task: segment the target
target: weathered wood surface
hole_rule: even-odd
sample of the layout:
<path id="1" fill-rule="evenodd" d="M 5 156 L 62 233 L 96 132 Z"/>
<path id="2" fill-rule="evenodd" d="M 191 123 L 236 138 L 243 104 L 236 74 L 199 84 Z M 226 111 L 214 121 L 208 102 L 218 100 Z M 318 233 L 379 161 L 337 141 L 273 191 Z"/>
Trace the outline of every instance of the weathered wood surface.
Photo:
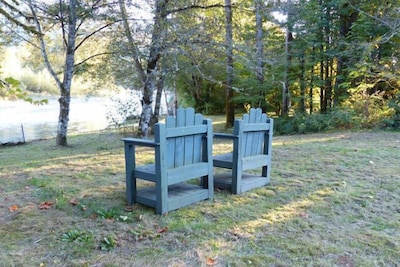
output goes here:
<path id="1" fill-rule="evenodd" d="M 194 112 L 194 108 L 180 109 L 177 110 L 177 117 L 167 116 L 165 123 L 157 123 L 155 126 L 155 137 L 154 141 L 145 140 L 134 138 L 124 138 L 125 152 L 127 206 L 130 206 L 137 202 L 155 208 L 157 213 L 162 214 L 193 203 L 213 197 L 214 190 L 213 185 L 212 144 L 212 127 L 210 119 L 204 119 L 202 115 Z M 155 162 L 151 164 L 136 166 L 136 159 L 135 150 L 137 146 L 145 146 L 154 148 L 155 152 Z M 137 188 L 137 181 L 140 179 L 150 181 L 155 185 L 145 188 Z M 201 178 L 202 182 L 197 185 L 187 183 L 190 179 Z"/>
<path id="2" fill-rule="evenodd" d="M 273 129 L 273 119 L 267 117 L 266 113 L 262 113 L 261 109 L 251 109 L 249 114 L 244 114 L 242 119 L 235 120 L 233 134 L 214 134 L 214 138 L 230 139 L 233 143 L 233 152 L 227 153 L 214 156 L 213 161 L 213 166 L 221 168 L 228 169 L 228 172 L 219 175 L 215 175 L 214 180 L 215 186 L 219 188 L 232 190 L 230 191 L 236 195 L 254 188 L 266 185 L 270 182 L 270 175 Z M 244 171 L 253 170 L 258 168 L 262 169 L 260 175 L 243 173 Z"/>

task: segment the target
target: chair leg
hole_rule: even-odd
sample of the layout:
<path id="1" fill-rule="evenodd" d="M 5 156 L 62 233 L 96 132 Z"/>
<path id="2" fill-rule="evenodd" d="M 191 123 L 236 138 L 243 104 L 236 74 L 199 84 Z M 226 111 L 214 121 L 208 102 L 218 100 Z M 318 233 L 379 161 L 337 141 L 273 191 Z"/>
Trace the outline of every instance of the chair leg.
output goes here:
<path id="1" fill-rule="evenodd" d="M 135 203 L 136 187 L 136 180 L 133 174 L 135 166 L 135 151 L 134 146 L 125 144 L 125 155 L 126 177 L 126 188 L 127 206 L 131 206 Z"/>
<path id="2" fill-rule="evenodd" d="M 232 179 L 231 192 L 234 194 L 240 194 L 242 190 L 241 189 L 242 185 L 241 187 L 242 182 L 241 180 L 242 176 L 242 172 L 240 164 L 236 164 L 236 166 L 233 166 L 232 171 Z"/>
<path id="3" fill-rule="evenodd" d="M 136 180 L 134 176 L 133 178 L 133 171 L 129 172 L 127 172 L 126 183 L 126 192 L 127 202 L 127 206 L 131 206 L 135 203 L 136 187 Z"/>

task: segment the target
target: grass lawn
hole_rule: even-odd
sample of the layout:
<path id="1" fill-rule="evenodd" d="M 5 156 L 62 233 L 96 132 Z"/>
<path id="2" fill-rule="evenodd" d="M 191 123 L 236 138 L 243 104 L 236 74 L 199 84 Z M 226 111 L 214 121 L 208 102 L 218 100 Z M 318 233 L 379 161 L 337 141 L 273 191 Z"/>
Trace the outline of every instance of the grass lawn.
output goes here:
<path id="1" fill-rule="evenodd" d="M 132 212 L 125 212 L 125 182 L 123 144 L 118 133 L 106 132 L 70 136 L 68 148 L 57 148 L 53 139 L 12 147 L 0 147 L 0 266 L 365 266 L 398 266 L 400 255 L 400 132 L 369 132 L 347 132 L 274 137 L 273 162 L 270 185 L 239 195 L 232 195 L 224 191 L 216 191 L 213 201 L 204 201 L 161 216 L 155 214 L 153 209 L 136 204 Z M 216 154 L 224 151 L 228 145 L 218 142 L 214 147 Z M 141 152 L 142 162 L 151 161 L 151 155 L 146 149 Z"/>

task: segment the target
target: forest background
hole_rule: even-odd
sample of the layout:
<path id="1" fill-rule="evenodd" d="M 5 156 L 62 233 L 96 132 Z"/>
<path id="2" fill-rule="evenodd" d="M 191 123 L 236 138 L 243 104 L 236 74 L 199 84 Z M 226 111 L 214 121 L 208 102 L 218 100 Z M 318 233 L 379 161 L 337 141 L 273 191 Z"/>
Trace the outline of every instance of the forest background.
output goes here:
<path id="1" fill-rule="evenodd" d="M 0 97 L 19 98 L 43 105 L 46 95 L 59 95 L 60 111 L 56 145 L 67 145 L 68 118 L 71 95 L 86 94 L 115 93 L 122 88 L 140 92 L 142 110 L 139 127 L 140 133 L 146 137 L 153 123 L 158 122 L 161 94 L 173 97 L 169 103 L 171 112 L 178 106 L 193 106 L 199 112 L 206 114 L 226 114 L 226 126 L 232 125 L 235 113 L 245 111 L 252 107 L 260 107 L 276 120 L 275 131 L 281 134 L 302 133 L 344 128 L 400 128 L 400 65 L 398 56 L 400 47 L 400 2 L 396 0 L 382 1 L 349 0 L 249 1 L 182 0 L 130 1 L 126 0 L 110 1 L 100 0 L 68 1 L 0 0 L 0 48 L 3 52 L 10 47 L 17 47 L 25 70 L 14 75 L 2 69 Z M 121 109 L 128 118 L 134 107 L 126 107 L 121 104 Z M 31 99 L 34 94 L 41 94 L 38 102 Z"/>

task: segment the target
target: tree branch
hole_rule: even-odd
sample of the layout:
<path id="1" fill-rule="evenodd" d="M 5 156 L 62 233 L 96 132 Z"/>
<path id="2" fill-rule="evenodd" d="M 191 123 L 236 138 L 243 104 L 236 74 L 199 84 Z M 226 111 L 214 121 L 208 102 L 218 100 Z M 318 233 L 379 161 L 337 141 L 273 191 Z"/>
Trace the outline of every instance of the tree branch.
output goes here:
<path id="1" fill-rule="evenodd" d="M 203 9 L 220 8 L 225 8 L 226 6 L 227 5 L 219 4 L 215 4 L 213 5 L 206 6 L 198 5 L 193 5 L 180 8 L 169 10 L 166 11 L 166 13 L 167 15 L 184 11 L 192 9 Z M 232 5 L 233 8 L 236 5 Z"/>
<path id="2" fill-rule="evenodd" d="M 48 56 L 43 37 L 45 35 L 43 34 L 42 33 L 41 26 L 33 6 L 32 4 L 32 0 L 29 0 L 29 7 L 32 13 L 34 21 L 36 25 L 36 28 L 39 33 L 38 37 L 40 42 L 40 47 L 45 64 L 48 70 L 55 80 L 59 88 L 62 88 L 62 84 L 59 78 L 56 73 L 52 67 L 48 58 Z"/>
<path id="3" fill-rule="evenodd" d="M 110 23 L 109 23 L 103 26 L 92 32 L 86 36 L 76 45 L 75 50 L 76 51 L 84 42 L 97 33 L 110 26 L 116 23 L 117 22 L 112 22 Z"/>
<path id="4" fill-rule="evenodd" d="M 106 55 L 115 54 L 119 54 L 116 52 L 101 52 L 103 53 L 99 53 L 92 55 L 78 63 L 73 66 L 77 67 L 83 64 L 91 59 L 92 59 L 99 56 Z"/>

